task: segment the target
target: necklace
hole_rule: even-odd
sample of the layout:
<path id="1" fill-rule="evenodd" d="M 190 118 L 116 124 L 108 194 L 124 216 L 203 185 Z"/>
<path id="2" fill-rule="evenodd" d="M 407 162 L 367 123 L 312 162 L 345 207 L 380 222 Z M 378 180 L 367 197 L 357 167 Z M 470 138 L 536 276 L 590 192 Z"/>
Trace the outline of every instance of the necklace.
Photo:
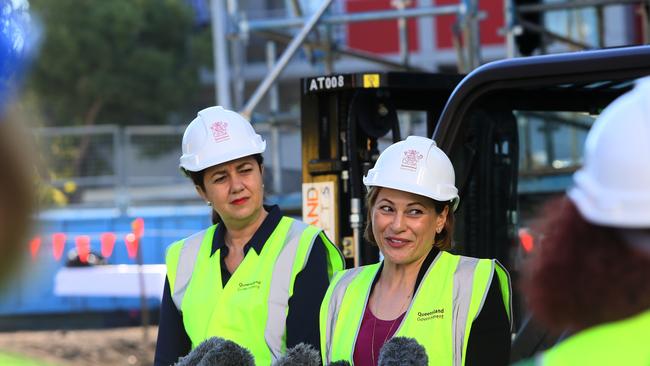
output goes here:
<path id="1" fill-rule="evenodd" d="M 382 347 L 385 344 L 388 338 L 391 334 L 393 327 L 397 321 L 403 315 L 403 311 L 406 304 L 410 302 L 411 295 L 409 295 L 404 303 L 401 307 L 399 313 L 398 317 L 392 320 L 391 324 L 387 333 L 382 343 Z M 376 328 L 377 318 L 373 313 L 373 325 L 371 341 L 371 350 L 372 366 L 376 366 L 374 347 L 375 341 L 375 332 Z M 373 310 L 369 309 L 371 312 L 371 314 Z"/>

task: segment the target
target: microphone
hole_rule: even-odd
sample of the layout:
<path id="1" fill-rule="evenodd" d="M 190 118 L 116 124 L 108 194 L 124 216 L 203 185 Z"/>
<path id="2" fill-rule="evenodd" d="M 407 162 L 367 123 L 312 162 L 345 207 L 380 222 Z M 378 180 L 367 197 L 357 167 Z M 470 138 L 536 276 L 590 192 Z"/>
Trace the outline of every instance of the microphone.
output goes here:
<path id="1" fill-rule="evenodd" d="M 211 337 L 200 344 L 186 356 L 179 359 L 175 366 L 255 366 L 254 356 L 248 350 L 232 341 L 217 337 Z"/>
<path id="2" fill-rule="evenodd" d="M 350 362 L 345 360 L 339 360 L 328 364 L 328 366 L 351 366 Z"/>
<path id="3" fill-rule="evenodd" d="M 286 354 L 278 358 L 272 365 L 275 366 L 321 366 L 321 361 L 320 354 L 312 345 L 304 343 L 300 343 L 289 349 Z"/>
<path id="4" fill-rule="evenodd" d="M 378 361 L 378 366 L 398 366 L 402 365 L 411 366 L 428 366 L 428 357 L 425 348 L 414 339 L 405 337 L 394 337 L 383 345 L 380 351 Z"/>

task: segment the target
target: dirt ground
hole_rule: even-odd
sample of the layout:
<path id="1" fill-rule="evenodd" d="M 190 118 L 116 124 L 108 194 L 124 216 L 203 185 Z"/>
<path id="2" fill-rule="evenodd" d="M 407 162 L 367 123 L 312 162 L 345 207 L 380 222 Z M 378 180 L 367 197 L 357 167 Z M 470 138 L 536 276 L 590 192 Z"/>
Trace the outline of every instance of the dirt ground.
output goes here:
<path id="1" fill-rule="evenodd" d="M 139 327 L 103 329 L 102 330 L 34 331 L 4 332 L 0 333 L 0 350 L 26 356 L 30 358 L 44 361 L 45 365 L 60 366 L 109 366 L 121 365 L 148 366 L 152 365 L 157 331 L 157 327 L 152 326 L 148 328 L 148 339 L 145 343 L 143 328 Z"/>

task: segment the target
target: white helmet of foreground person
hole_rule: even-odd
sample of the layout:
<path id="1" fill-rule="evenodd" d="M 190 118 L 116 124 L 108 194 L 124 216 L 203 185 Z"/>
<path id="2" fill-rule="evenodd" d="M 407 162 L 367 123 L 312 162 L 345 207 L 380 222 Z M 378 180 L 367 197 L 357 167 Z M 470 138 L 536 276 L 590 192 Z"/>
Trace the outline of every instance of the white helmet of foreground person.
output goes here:
<path id="1" fill-rule="evenodd" d="M 451 162 L 445 153 L 437 147 L 435 141 L 425 137 L 415 136 L 409 136 L 405 140 L 395 143 L 382 152 L 374 166 L 363 179 L 364 184 L 368 187 L 376 186 L 394 189 L 412 193 L 427 197 L 437 201 L 444 202 L 452 201 L 452 207 L 455 211 L 459 203 L 458 191 L 455 185 L 455 173 Z"/>
<path id="2" fill-rule="evenodd" d="M 623 96 L 618 98 L 603 111 L 591 129 L 585 143 L 584 166 L 573 175 L 575 187 L 569 190 L 568 195 L 585 219 L 593 224 L 625 228 L 650 228 L 650 76 L 637 81 L 635 88 Z"/>
<path id="3" fill-rule="evenodd" d="M 207 168 L 250 155 L 263 153 L 266 147 L 266 143 L 259 134 L 255 132 L 249 121 L 236 112 L 225 109 L 220 106 L 214 106 L 199 111 L 196 118 L 189 124 L 185 131 L 182 142 L 182 155 L 180 159 L 180 167 L 187 171 L 197 172 Z"/>

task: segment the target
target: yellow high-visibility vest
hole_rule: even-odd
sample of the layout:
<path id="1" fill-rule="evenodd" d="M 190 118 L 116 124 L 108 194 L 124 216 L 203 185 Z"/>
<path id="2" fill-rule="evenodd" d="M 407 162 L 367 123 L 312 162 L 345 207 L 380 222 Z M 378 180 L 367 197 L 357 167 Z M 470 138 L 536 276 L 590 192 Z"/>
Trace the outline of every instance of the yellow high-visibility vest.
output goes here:
<path id="1" fill-rule="evenodd" d="M 650 365 L 650 309 L 632 317 L 620 321 L 599 325 L 582 331 L 568 338 L 549 350 L 536 357 L 535 365 L 547 365 L 551 366 L 570 365 L 620 365 L 633 366 Z"/>
<path id="2" fill-rule="evenodd" d="M 249 251 L 224 288 L 221 277 L 221 263 L 219 250 L 211 256 L 212 242 L 216 225 L 172 245 L 168 248 L 166 259 L 171 294 L 176 307 L 182 312 L 183 324 L 194 348 L 209 337 L 216 336 L 233 341 L 251 351 L 258 365 L 268 365 L 286 351 L 286 319 L 288 311 L 288 300 L 292 296 L 295 278 L 305 265 L 315 239 L 320 236 L 327 249 L 329 277 L 344 268 L 344 260 L 338 249 L 326 238 L 321 229 L 284 216 L 266 242 L 259 256 L 254 249 Z"/>
<path id="3" fill-rule="evenodd" d="M 453 255 L 446 252 L 440 252 L 428 268 L 401 323 L 393 336 L 415 338 L 426 350 L 430 365 L 463 365 L 472 322 L 476 319 L 481 310 L 491 283 L 496 275 L 502 294 L 506 312 L 511 320 L 510 281 L 507 271 L 495 260 L 482 259 Z M 322 303 L 320 313 L 320 333 L 321 351 L 324 364 L 341 360 L 353 361 L 353 355 L 358 334 L 373 282 L 379 271 L 380 263 L 339 272 L 332 281 Z"/>

